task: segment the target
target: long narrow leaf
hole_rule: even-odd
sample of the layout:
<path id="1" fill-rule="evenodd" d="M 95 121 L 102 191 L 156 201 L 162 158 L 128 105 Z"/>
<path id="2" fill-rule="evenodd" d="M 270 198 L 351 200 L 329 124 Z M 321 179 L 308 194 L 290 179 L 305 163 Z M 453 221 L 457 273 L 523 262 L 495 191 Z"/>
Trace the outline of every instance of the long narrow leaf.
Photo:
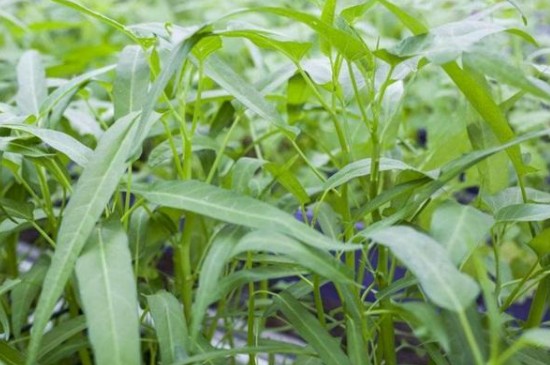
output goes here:
<path id="1" fill-rule="evenodd" d="M 58 233 L 56 250 L 52 259 L 52 263 L 46 276 L 35 314 L 35 321 L 32 330 L 27 362 L 29 365 L 34 363 L 44 329 L 57 300 L 62 293 L 64 287 L 72 272 L 78 256 L 101 214 L 116 188 L 121 177 L 124 173 L 131 146 L 135 143 L 134 138 L 135 128 L 131 128 L 137 114 L 130 114 L 115 123 L 102 137 L 88 164 L 86 165 L 72 196 L 64 212 L 64 217 Z"/>
<path id="2" fill-rule="evenodd" d="M 121 226 L 111 223 L 100 227 L 93 233 L 88 241 L 88 247 L 78 260 L 76 266 L 76 274 L 90 338 L 97 365 L 139 365 L 141 361 L 138 308 L 136 285 L 132 271 L 130 252 L 128 246 L 128 239 Z"/>
<path id="3" fill-rule="evenodd" d="M 264 229 L 287 234 L 314 247 L 327 250 L 354 250 L 360 247 L 356 245 L 347 245 L 335 242 L 306 225 L 297 221 L 294 217 L 264 202 L 227 190 L 223 189 L 198 181 L 192 180 L 188 181 L 161 181 L 150 184 L 133 184 L 132 192 L 141 195 L 152 203 L 193 212 L 230 223 L 258 229 Z"/>
<path id="4" fill-rule="evenodd" d="M 162 364 L 171 364 L 178 361 L 187 359 L 188 334 L 182 306 L 173 295 L 165 291 L 161 291 L 153 295 L 147 297 L 148 304 L 150 308 L 154 323 L 160 348 Z"/>

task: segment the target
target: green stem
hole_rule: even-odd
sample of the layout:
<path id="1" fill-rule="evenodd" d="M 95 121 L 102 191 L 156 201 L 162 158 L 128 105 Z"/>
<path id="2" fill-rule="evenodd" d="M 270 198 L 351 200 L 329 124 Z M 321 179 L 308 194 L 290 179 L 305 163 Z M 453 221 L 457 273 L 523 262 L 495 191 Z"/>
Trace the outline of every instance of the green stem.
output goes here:
<path id="1" fill-rule="evenodd" d="M 544 317 L 546 311 L 548 307 L 548 300 L 550 297 L 550 276 L 547 276 L 539 281 L 538 286 L 533 299 L 529 313 L 528 318 L 524 326 L 527 329 L 536 327 L 540 325 Z"/>
<path id="2" fill-rule="evenodd" d="M 247 330 L 247 344 L 249 347 L 253 347 L 256 345 L 255 340 L 255 286 L 253 281 L 248 284 L 248 307 Z M 253 253 L 249 251 L 247 254 L 246 268 L 250 270 L 253 266 Z M 255 354 L 251 353 L 249 357 L 248 365 L 256 365 L 256 358 Z"/>
<path id="3" fill-rule="evenodd" d="M 476 365 L 484 365 L 485 363 L 480 349 L 478 345 L 467 318 L 464 311 L 460 311 L 457 313 L 460 322 L 465 334 L 468 343 L 471 350 L 473 354 Z"/>

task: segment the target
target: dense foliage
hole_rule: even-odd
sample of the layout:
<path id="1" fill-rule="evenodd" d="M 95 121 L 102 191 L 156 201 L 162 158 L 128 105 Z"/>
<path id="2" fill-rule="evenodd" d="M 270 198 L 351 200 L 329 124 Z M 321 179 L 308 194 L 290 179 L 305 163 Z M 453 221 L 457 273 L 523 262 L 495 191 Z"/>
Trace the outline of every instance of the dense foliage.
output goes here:
<path id="1" fill-rule="evenodd" d="M 387 364 L 490 365 L 550 363 L 550 181 L 550 4 L 546 1 L 442 1 L 406 0 L 246 1 L 0 0 L 0 327 L 0 362 L 11 364 L 325 364 L 330 365 Z"/>

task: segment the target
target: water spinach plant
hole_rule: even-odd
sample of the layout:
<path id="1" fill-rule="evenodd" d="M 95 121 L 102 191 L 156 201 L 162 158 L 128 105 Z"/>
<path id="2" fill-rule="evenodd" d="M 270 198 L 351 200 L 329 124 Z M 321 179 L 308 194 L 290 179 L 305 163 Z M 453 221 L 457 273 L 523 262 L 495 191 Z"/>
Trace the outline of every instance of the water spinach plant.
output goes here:
<path id="1" fill-rule="evenodd" d="M 524 4 L 507 1 L 273 1 L 267 6 L 261 1 L 200 2 L 87 0 L 0 1 L 1 80 L 0 85 L 0 362 L 8 364 L 250 364 L 390 365 L 394 364 L 489 365 L 550 364 L 550 203 L 548 143 L 550 139 L 550 4 L 541 0 Z"/>

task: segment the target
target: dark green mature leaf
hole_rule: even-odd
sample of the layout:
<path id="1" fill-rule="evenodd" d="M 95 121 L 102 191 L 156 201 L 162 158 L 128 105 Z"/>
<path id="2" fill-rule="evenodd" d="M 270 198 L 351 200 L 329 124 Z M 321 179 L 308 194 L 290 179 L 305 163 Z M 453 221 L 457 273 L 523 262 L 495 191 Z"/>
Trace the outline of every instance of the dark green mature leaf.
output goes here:
<path id="1" fill-rule="evenodd" d="M 28 360 L 29 365 L 34 363 L 42 334 L 57 300 L 62 293 L 64 287 L 72 272 L 78 256 L 92 231 L 104 208 L 107 204 L 125 171 L 127 158 L 134 143 L 135 128 L 131 128 L 138 114 L 130 114 L 116 122 L 102 137 L 84 170 L 64 212 L 64 217 L 58 233 L 56 249 L 49 269 L 44 282 L 44 287 L 37 306 L 28 354 Z"/>
<path id="2" fill-rule="evenodd" d="M 305 309 L 299 301 L 287 293 L 284 292 L 279 294 L 276 300 L 280 309 L 288 320 L 289 324 L 313 347 L 325 364 L 330 365 L 352 365 L 349 359 L 342 350 L 337 340 L 330 335 L 321 325 L 314 316 Z"/>
<path id="3" fill-rule="evenodd" d="M 150 75 L 149 68 L 145 52 L 138 46 L 127 46 L 120 54 L 116 70 L 116 77 L 113 86 L 113 96 L 115 119 L 118 119 L 131 112 L 139 111 L 144 103 L 148 91 L 149 79 Z"/>
<path id="4" fill-rule="evenodd" d="M 489 236 L 490 230 L 495 220 L 490 216 L 470 206 L 461 205 L 454 202 L 447 202 L 437 208 L 432 217 L 431 231 L 434 238 L 445 246 L 449 254 L 452 261 L 456 264 L 462 263 L 474 249 L 484 242 Z"/>
<path id="5" fill-rule="evenodd" d="M 150 184 L 133 184 L 132 192 L 141 195 L 152 203 L 193 212 L 230 223 L 258 229 L 264 229 L 287 234 L 314 247 L 327 250 L 354 250 L 360 248 L 360 246 L 338 243 L 324 236 L 305 224 L 299 222 L 292 216 L 266 203 L 237 193 L 233 191 L 225 190 L 202 182 L 190 180 L 192 181 L 161 181 Z"/>
<path id="6" fill-rule="evenodd" d="M 23 365 L 25 360 L 23 355 L 17 350 L 6 342 L 2 340 L 0 343 L 0 363 L 8 365 Z"/>
<path id="7" fill-rule="evenodd" d="M 113 222 L 104 225 L 100 225 L 90 237 L 86 249 L 79 258 L 76 264 L 76 272 L 80 293 L 96 364 L 102 365 L 139 365 L 141 361 L 138 308 L 136 285 L 133 275 L 127 237 L 122 227 Z"/>
<path id="8" fill-rule="evenodd" d="M 380 230 L 369 235 L 372 240 L 389 248 L 392 252 L 415 276 L 419 281 L 422 288 L 430 300 L 439 306 L 452 311 L 464 311 L 475 299 L 479 293 L 479 288 L 473 279 L 457 270 L 444 248 L 430 237 L 405 226 L 396 226 Z"/>
<path id="9" fill-rule="evenodd" d="M 516 204 L 504 207 L 496 212 L 495 217 L 498 222 L 518 222 L 541 221 L 545 220 L 550 219 L 550 204 Z"/>
<path id="10" fill-rule="evenodd" d="M 16 98 L 17 104 L 22 114 L 29 114 L 38 115 L 40 110 L 41 105 L 47 97 L 47 88 L 45 71 L 41 59 L 40 55 L 37 51 L 31 50 L 25 52 L 21 57 L 17 66 L 18 92 Z"/>
<path id="11" fill-rule="evenodd" d="M 188 357 L 187 353 L 189 345 L 189 341 L 186 324 L 181 303 L 171 294 L 165 291 L 161 291 L 153 295 L 147 296 L 148 303 L 154 323 L 160 348 L 162 364 L 171 364 L 180 360 L 184 360 Z"/>

